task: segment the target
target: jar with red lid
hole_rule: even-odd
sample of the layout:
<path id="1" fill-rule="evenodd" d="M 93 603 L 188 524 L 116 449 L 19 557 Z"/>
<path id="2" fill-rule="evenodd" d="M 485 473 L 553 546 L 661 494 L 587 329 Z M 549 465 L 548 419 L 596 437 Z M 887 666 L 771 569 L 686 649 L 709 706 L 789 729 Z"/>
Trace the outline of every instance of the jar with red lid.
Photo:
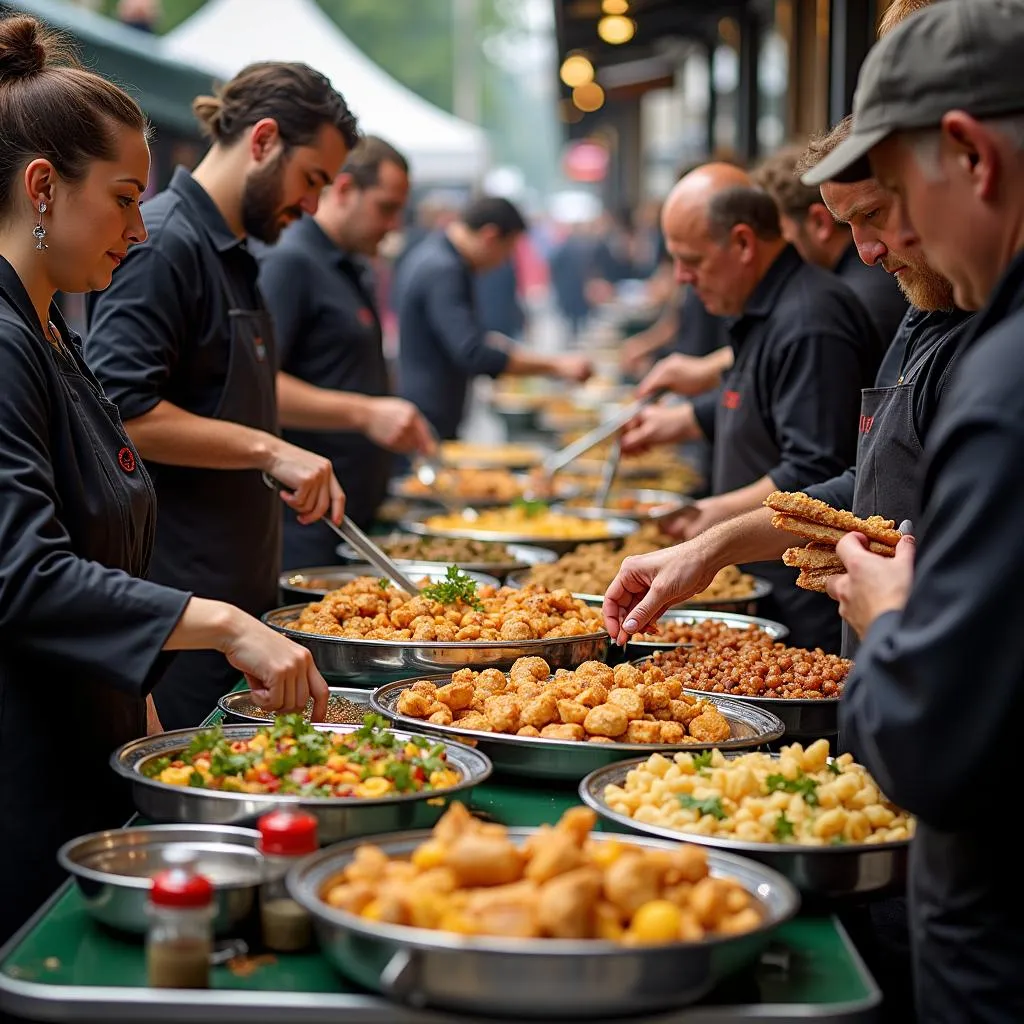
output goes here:
<path id="1" fill-rule="evenodd" d="M 172 848 L 164 853 L 166 867 L 153 877 L 148 906 L 149 925 L 146 944 L 147 973 L 150 986 L 162 988 L 208 988 L 210 979 L 210 958 L 213 944 L 214 892 L 211 882 L 195 870 L 195 856 L 188 851 L 177 851 Z"/>
<path id="2" fill-rule="evenodd" d="M 260 818 L 257 824 L 260 834 L 258 847 L 264 858 L 264 878 L 260 893 L 260 913 L 263 942 L 267 948 L 279 952 L 295 952 L 308 947 L 312 937 L 312 922 L 308 913 L 290 897 L 285 884 L 285 877 L 292 866 L 303 857 L 318 850 L 318 823 L 316 817 L 302 810 L 280 809 L 269 813 Z"/>

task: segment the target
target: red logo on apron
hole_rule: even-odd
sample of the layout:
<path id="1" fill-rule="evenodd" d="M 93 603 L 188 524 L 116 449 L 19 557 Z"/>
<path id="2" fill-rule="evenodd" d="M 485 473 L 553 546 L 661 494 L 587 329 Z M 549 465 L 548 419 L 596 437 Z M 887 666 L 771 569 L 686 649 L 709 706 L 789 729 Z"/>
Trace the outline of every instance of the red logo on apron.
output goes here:
<path id="1" fill-rule="evenodd" d="M 869 434 L 872 428 L 874 417 L 870 416 L 861 415 L 859 423 L 859 432 L 862 434 Z"/>
<path id="2" fill-rule="evenodd" d="M 136 462 L 134 454 L 131 449 L 127 447 L 123 447 L 118 454 L 118 461 L 120 466 L 126 473 L 130 473 L 134 471 L 136 467 Z"/>
<path id="3" fill-rule="evenodd" d="M 372 311 L 366 307 L 361 307 L 357 313 L 357 317 L 361 324 L 367 327 L 373 327 L 375 320 Z"/>
<path id="4" fill-rule="evenodd" d="M 266 347 L 262 339 L 262 337 L 257 335 L 253 340 L 256 357 L 259 362 L 265 362 L 267 353 Z"/>
<path id="5" fill-rule="evenodd" d="M 741 404 L 741 396 L 740 392 L 733 390 L 724 390 L 722 398 L 722 404 L 724 408 L 732 410 L 738 409 Z"/>

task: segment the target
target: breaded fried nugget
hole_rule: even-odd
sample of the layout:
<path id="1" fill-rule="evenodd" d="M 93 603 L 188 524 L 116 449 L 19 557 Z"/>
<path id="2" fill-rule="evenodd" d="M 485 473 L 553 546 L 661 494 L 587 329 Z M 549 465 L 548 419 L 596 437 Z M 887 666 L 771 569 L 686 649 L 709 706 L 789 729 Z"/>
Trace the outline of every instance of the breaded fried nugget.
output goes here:
<path id="1" fill-rule="evenodd" d="M 484 713 L 494 731 L 505 733 L 515 733 L 521 725 L 520 718 L 521 711 L 519 701 L 515 696 L 507 694 L 490 697 L 486 700 Z"/>
<path id="2" fill-rule="evenodd" d="M 644 682 L 644 678 L 638 667 L 625 663 L 615 666 L 613 673 L 614 682 L 616 687 L 625 688 L 635 688 Z"/>
<path id="3" fill-rule="evenodd" d="M 552 723 L 544 727 L 541 731 L 541 737 L 550 739 L 580 741 L 584 739 L 585 733 L 583 726 L 580 724 L 556 724 Z"/>
<path id="4" fill-rule="evenodd" d="M 701 742 L 710 743 L 721 742 L 730 738 L 731 730 L 728 721 L 717 709 L 712 708 L 705 711 L 688 723 L 688 731 L 691 737 Z"/>
<path id="5" fill-rule="evenodd" d="M 628 730 L 629 720 L 625 711 L 616 704 L 605 703 L 592 708 L 588 713 L 584 721 L 583 726 L 587 733 L 593 735 L 602 735 L 611 738 L 617 738 L 623 735 Z"/>
<path id="6" fill-rule="evenodd" d="M 403 690 L 399 697 L 396 708 L 399 714 L 417 718 L 425 718 L 431 713 L 431 709 L 435 702 L 434 698 L 410 689 Z"/>
<path id="7" fill-rule="evenodd" d="M 554 695 L 548 691 L 534 698 L 521 704 L 520 725 L 532 725 L 539 730 L 548 724 L 559 720 L 558 702 Z"/>
<path id="8" fill-rule="evenodd" d="M 582 725 L 586 718 L 590 709 L 574 700 L 563 699 L 557 701 L 557 711 L 562 723 Z"/>
<path id="9" fill-rule="evenodd" d="M 474 685 L 471 681 L 459 682 L 454 682 L 438 687 L 436 694 L 436 699 L 445 704 L 453 711 L 458 711 L 469 707 L 474 697 Z"/>
<path id="10" fill-rule="evenodd" d="M 614 688 L 608 694 L 607 703 L 615 704 L 623 708 L 629 720 L 642 719 L 645 711 L 645 704 L 644 697 L 636 690 L 625 688 Z"/>
<path id="11" fill-rule="evenodd" d="M 660 728 L 662 723 L 654 721 L 635 720 L 630 722 L 623 740 L 628 743 L 642 744 L 659 743 L 661 734 Z"/>

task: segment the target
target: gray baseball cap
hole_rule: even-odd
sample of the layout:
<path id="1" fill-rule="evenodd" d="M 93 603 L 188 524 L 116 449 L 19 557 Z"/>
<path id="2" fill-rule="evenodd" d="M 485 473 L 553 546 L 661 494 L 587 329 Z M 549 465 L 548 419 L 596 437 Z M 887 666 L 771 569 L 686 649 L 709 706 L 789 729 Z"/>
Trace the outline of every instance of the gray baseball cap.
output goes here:
<path id="1" fill-rule="evenodd" d="M 866 159 L 870 150 L 894 132 L 938 127 L 947 112 L 960 109 L 980 119 L 1024 111 L 1024 0 L 941 0 L 911 16 L 871 48 L 861 68 L 853 103 L 853 130 L 848 138 L 800 179 L 808 186 L 830 181 L 859 181 L 872 176 Z"/>

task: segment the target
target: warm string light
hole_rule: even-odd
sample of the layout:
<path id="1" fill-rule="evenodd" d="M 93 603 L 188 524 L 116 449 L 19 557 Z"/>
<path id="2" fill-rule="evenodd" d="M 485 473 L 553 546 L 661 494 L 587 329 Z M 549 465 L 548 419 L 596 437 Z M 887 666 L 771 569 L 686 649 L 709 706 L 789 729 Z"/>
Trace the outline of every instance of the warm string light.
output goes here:
<path id="1" fill-rule="evenodd" d="M 595 82 L 590 82 L 573 88 L 572 97 L 573 102 L 577 108 L 587 113 L 595 112 L 603 106 L 605 99 L 604 90 Z"/>
<path id="2" fill-rule="evenodd" d="M 630 18 L 620 15 L 608 15 L 601 18 L 597 26 L 598 34 L 603 41 L 612 45 L 620 45 L 628 42 L 633 38 L 636 28 L 635 24 Z"/>
<path id="3" fill-rule="evenodd" d="M 563 83 L 570 88 L 581 86 L 593 81 L 594 77 L 594 68 L 589 59 L 581 54 L 571 54 L 563 62 L 560 69 L 560 77 Z"/>
<path id="4" fill-rule="evenodd" d="M 602 10 L 605 15 L 624 15 L 628 12 L 629 6 L 628 0 L 603 0 L 602 5 Z"/>

